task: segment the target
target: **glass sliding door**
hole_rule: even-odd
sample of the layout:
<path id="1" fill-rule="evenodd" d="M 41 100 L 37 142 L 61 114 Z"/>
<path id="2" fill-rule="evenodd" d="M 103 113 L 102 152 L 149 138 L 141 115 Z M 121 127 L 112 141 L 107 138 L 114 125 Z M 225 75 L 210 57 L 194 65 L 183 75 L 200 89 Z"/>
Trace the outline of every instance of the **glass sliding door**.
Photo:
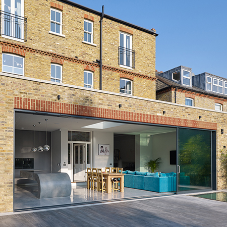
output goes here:
<path id="1" fill-rule="evenodd" d="M 211 189 L 211 132 L 207 130 L 201 130 L 191 129 L 179 128 L 178 139 L 178 191 L 194 190 L 198 190 Z"/>

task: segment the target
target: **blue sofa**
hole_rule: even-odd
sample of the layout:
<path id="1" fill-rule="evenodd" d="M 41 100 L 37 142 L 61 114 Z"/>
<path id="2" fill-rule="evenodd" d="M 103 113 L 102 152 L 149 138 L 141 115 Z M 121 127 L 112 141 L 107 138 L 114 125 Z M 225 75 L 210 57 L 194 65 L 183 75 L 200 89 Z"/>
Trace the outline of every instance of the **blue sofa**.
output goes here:
<path id="1" fill-rule="evenodd" d="M 124 186 L 126 187 L 144 190 L 146 190 L 158 192 L 165 192 L 176 191 L 176 174 L 172 172 L 173 173 L 161 173 L 159 176 L 159 173 L 153 173 L 134 171 L 124 171 Z"/>

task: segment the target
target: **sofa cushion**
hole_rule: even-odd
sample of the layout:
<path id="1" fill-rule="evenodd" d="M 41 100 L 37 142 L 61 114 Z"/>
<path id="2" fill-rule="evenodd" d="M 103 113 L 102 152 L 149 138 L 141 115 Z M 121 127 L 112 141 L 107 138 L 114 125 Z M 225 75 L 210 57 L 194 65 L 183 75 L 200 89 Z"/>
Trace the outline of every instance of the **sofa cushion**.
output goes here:
<path id="1" fill-rule="evenodd" d="M 135 175 L 142 175 L 146 176 L 147 174 L 147 172 L 145 172 L 135 171 Z"/>
<path id="2" fill-rule="evenodd" d="M 128 174 L 130 174 L 135 175 L 135 171 L 128 171 L 127 175 Z"/>
<path id="3" fill-rule="evenodd" d="M 159 177 L 159 173 L 157 171 L 154 175 L 155 177 Z"/>
<path id="4" fill-rule="evenodd" d="M 126 174 L 128 173 L 128 170 L 126 170 L 121 173 Z"/>
<path id="5" fill-rule="evenodd" d="M 148 171 L 146 176 L 154 176 L 156 174 L 154 173 L 150 173 Z"/>
<path id="6" fill-rule="evenodd" d="M 165 177 L 168 176 L 164 173 L 160 173 L 160 177 Z"/>

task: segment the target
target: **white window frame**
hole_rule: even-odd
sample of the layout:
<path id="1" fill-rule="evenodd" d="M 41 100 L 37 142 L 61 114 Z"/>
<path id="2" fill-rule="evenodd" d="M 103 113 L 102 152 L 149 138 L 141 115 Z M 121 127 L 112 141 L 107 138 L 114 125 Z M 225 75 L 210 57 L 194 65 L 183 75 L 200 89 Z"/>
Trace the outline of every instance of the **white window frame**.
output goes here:
<path id="1" fill-rule="evenodd" d="M 191 72 L 187 70 L 183 69 L 182 72 L 182 85 L 187 86 L 192 86 L 192 83 Z M 189 85 L 185 84 L 184 83 L 184 78 L 186 78 L 190 80 L 190 84 Z M 184 71 L 189 73 L 189 77 L 185 76 L 184 75 Z"/>
<path id="2" fill-rule="evenodd" d="M 127 46 L 126 41 L 126 37 L 129 36 L 130 38 L 130 48 L 128 48 L 127 49 L 130 49 L 131 53 L 130 51 L 131 54 L 130 55 L 130 64 L 128 67 L 126 64 L 126 51 L 123 55 L 123 63 L 125 64 L 121 65 L 120 63 L 120 67 L 126 68 L 128 69 L 132 69 L 132 35 L 127 33 L 121 32 L 120 30 L 119 37 L 119 46 L 124 48 L 126 49 L 126 46 Z M 123 44 L 123 46 L 121 46 L 120 39 L 121 41 L 121 33 L 124 37 Z"/>
<path id="3" fill-rule="evenodd" d="M 91 25 L 92 31 L 91 32 L 87 31 L 84 29 L 84 33 L 91 34 L 91 42 L 87 41 L 84 40 L 83 42 L 91 44 L 93 44 L 93 21 L 88 20 L 84 19 L 84 22 L 90 23 Z"/>
<path id="4" fill-rule="evenodd" d="M 185 100 L 185 105 L 188 106 L 194 106 L 194 99 L 186 97 Z M 192 101 L 192 105 L 188 105 L 186 104 L 186 100 L 188 100 Z"/>
<path id="5" fill-rule="evenodd" d="M 223 105 L 219 103 L 215 103 L 215 110 L 218 111 L 222 111 L 223 109 Z"/>
<path id="6" fill-rule="evenodd" d="M 224 81 L 220 79 L 214 77 L 213 79 L 213 83 L 212 90 L 213 92 L 223 94 L 223 83 Z M 215 91 L 213 90 L 213 86 L 216 86 L 217 87 L 217 91 Z M 222 92 L 219 92 L 219 88 L 222 88 Z M 222 82 L 222 85 L 220 85 L 220 82 Z M 214 82 L 216 79 L 217 83 Z"/>
<path id="7" fill-rule="evenodd" d="M 92 76 L 92 84 L 85 84 L 85 80 L 84 83 L 84 87 L 88 88 L 90 87 L 85 87 L 88 86 L 92 86 L 90 88 L 93 89 L 93 72 L 89 71 L 84 71 L 84 75 L 86 72 L 88 74 L 89 72 Z M 88 75 L 87 74 L 87 76 L 88 76 Z"/>
<path id="8" fill-rule="evenodd" d="M 2 7 L 1 5 L 2 14 L 1 17 L 2 15 L 1 21 L 2 19 L 2 29 L 1 31 L 2 37 L 9 39 L 14 40 L 21 42 L 24 42 L 24 24 L 22 23 L 20 24 L 21 30 L 21 38 L 15 38 L 10 36 L 4 35 L 4 13 L 2 13 L 6 11 L 4 11 L 4 7 L 5 3 L 4 5 L 5 0 L 2 0 L 1 3 Z M 15 15 L 15 0 L 11 0 L 11 14 Z M 21 13 L 20 17 L 24 17 L 24 0 L 21 0 Z M 11 25 L 12 29 L 11 28 L 11 33 L 15 34 L 14 33 L 13 27 L 14 28 L 16 27 Z M 12 21 L 12 24 L 14 24 L 14 21 Z"/>
<path id="9" fill-rule="evenodd" d="M 52 69 L 52 65 L 56 66 L 54 67 L 59 66 L 61 70 L 61 78 L 60 79 L 56 78 L 56 74 L 55 77 L 52 77 L 52 72 L 50 72 L 50 79 L 52 79 L 56 81 L 52 81 L 52 82 L 61 83 L 62 83 L 62 65 L 53 63 L 51 63 L 51 71 Z M 59 82 L 57 81 L 55 80 L 59 80 L 61 81 Z"/>
<path id="10" fill-rule="evenodd" d="M 49 33 L 51 33 L 57 35 L 63 36 L 62 33 L 62 11 L 60 10 L 58 10 L 54 8 L 50 8 L 50 29 Z M 51 18 L 51 11 L 54 11 L 60 13 L 60 23 L 56 21 L 52 21 Z M 56 23 L 54 24 L 59 24 L 60 26 L 60 33 L 55 32 L 51 31 L 51 22 Z"/>
<path id="11" fill-rule="evenodd" d="M 208 91 L 212 91 L 212 83 L 212 77 L 208 76 L 206 78 L 206 90 Z M 211 89 L 209 90 L 207 85 L 210 84 L 211 85 Z M 208 82 L 208 78 L 210 78 L 211 80 L 210 82 Z"/>
<path id="12" fill-rule="evenodd" d="M 227 95 L 227 81 L 225 81 L 224 84 L 224 94 Z"/>
<path id="13" fill-rule="evenodd" d="M 120 78 L 120 84 L 122 79 L 123 81 L 124 79 L 126 85 L 126 82 L 130 82 L 131 84 L 131 93 L 127 93 L 127 89 L 126 87 L 125 92 L 121 92 L 121 87 L 120 89 L 120 93 L 130 95 L 132 95 L 133 90 L 132 85 L 132 80 L 131 80 L 124 78 Z"/>
<path id="14" fill-rule="evenodd" d="M 7 53 L 2 53 L 2 72 L 10 73 L 22 76 L 24 76 L 24 57 L 18 55 Z M 21 58 L 23 61 L 23 73 L 22 74 L 18 74 L 13 72 L 8 72 L 3 70 L 4 63 L 3 60 L 4 59 L 3 55 L 9 55 L 15 57 L 15 56 Z M 15 67 L 12 67 L 13 70 Z"/>

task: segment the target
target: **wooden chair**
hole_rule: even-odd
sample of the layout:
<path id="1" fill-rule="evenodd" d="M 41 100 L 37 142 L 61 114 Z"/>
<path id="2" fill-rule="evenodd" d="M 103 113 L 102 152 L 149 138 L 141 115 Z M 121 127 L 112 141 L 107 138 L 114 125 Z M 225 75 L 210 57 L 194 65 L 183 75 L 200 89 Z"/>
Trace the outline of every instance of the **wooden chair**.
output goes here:
<path id="1" fill-rule="evenodd" d="M 117 168 L 116 167 L 112 167 L 111 169 L 111 173 L 116 173 L 117 172 Z"/>
<path id="2" fill-rule="evenodd" d="M 95 182 L 97 185 L 98 179 L 98 175 L 97 168 L 92 168 L 92 176 L 91 183 L 91 187 L 94 191 L 95 187 Z"/>
<path id="3" fill-rule="evenodd" d="M 119 187 L 120 181 L 121 180 L 117 178 L 113 178 L 112 182 L 113 186 L 112 184 L 113 187 L 113 191 L 117 191 L 121 189 Z M 122 175 L 123 172 L 123 168 L 116 168 L 116 173 L 121 173 Z"/>
<path id="4" fill-rule="evenodd" d="M 105 167 L 105 173 L 110 173 L 110 167 Z"/>
<path id="5" fill-rule="evenodd" d="M 98 191 L 101 191 L 102 192 L 106 190 L 106 179 L 104 177 L 102 172 L 100 173 L 98 173 Z"/>
<path id="6" fill-rule="evenodd" d="M 92 173 L 92 172 L 91 168 L 87 168 L 87 189 L 90 189 L 91 187 Z"/>

